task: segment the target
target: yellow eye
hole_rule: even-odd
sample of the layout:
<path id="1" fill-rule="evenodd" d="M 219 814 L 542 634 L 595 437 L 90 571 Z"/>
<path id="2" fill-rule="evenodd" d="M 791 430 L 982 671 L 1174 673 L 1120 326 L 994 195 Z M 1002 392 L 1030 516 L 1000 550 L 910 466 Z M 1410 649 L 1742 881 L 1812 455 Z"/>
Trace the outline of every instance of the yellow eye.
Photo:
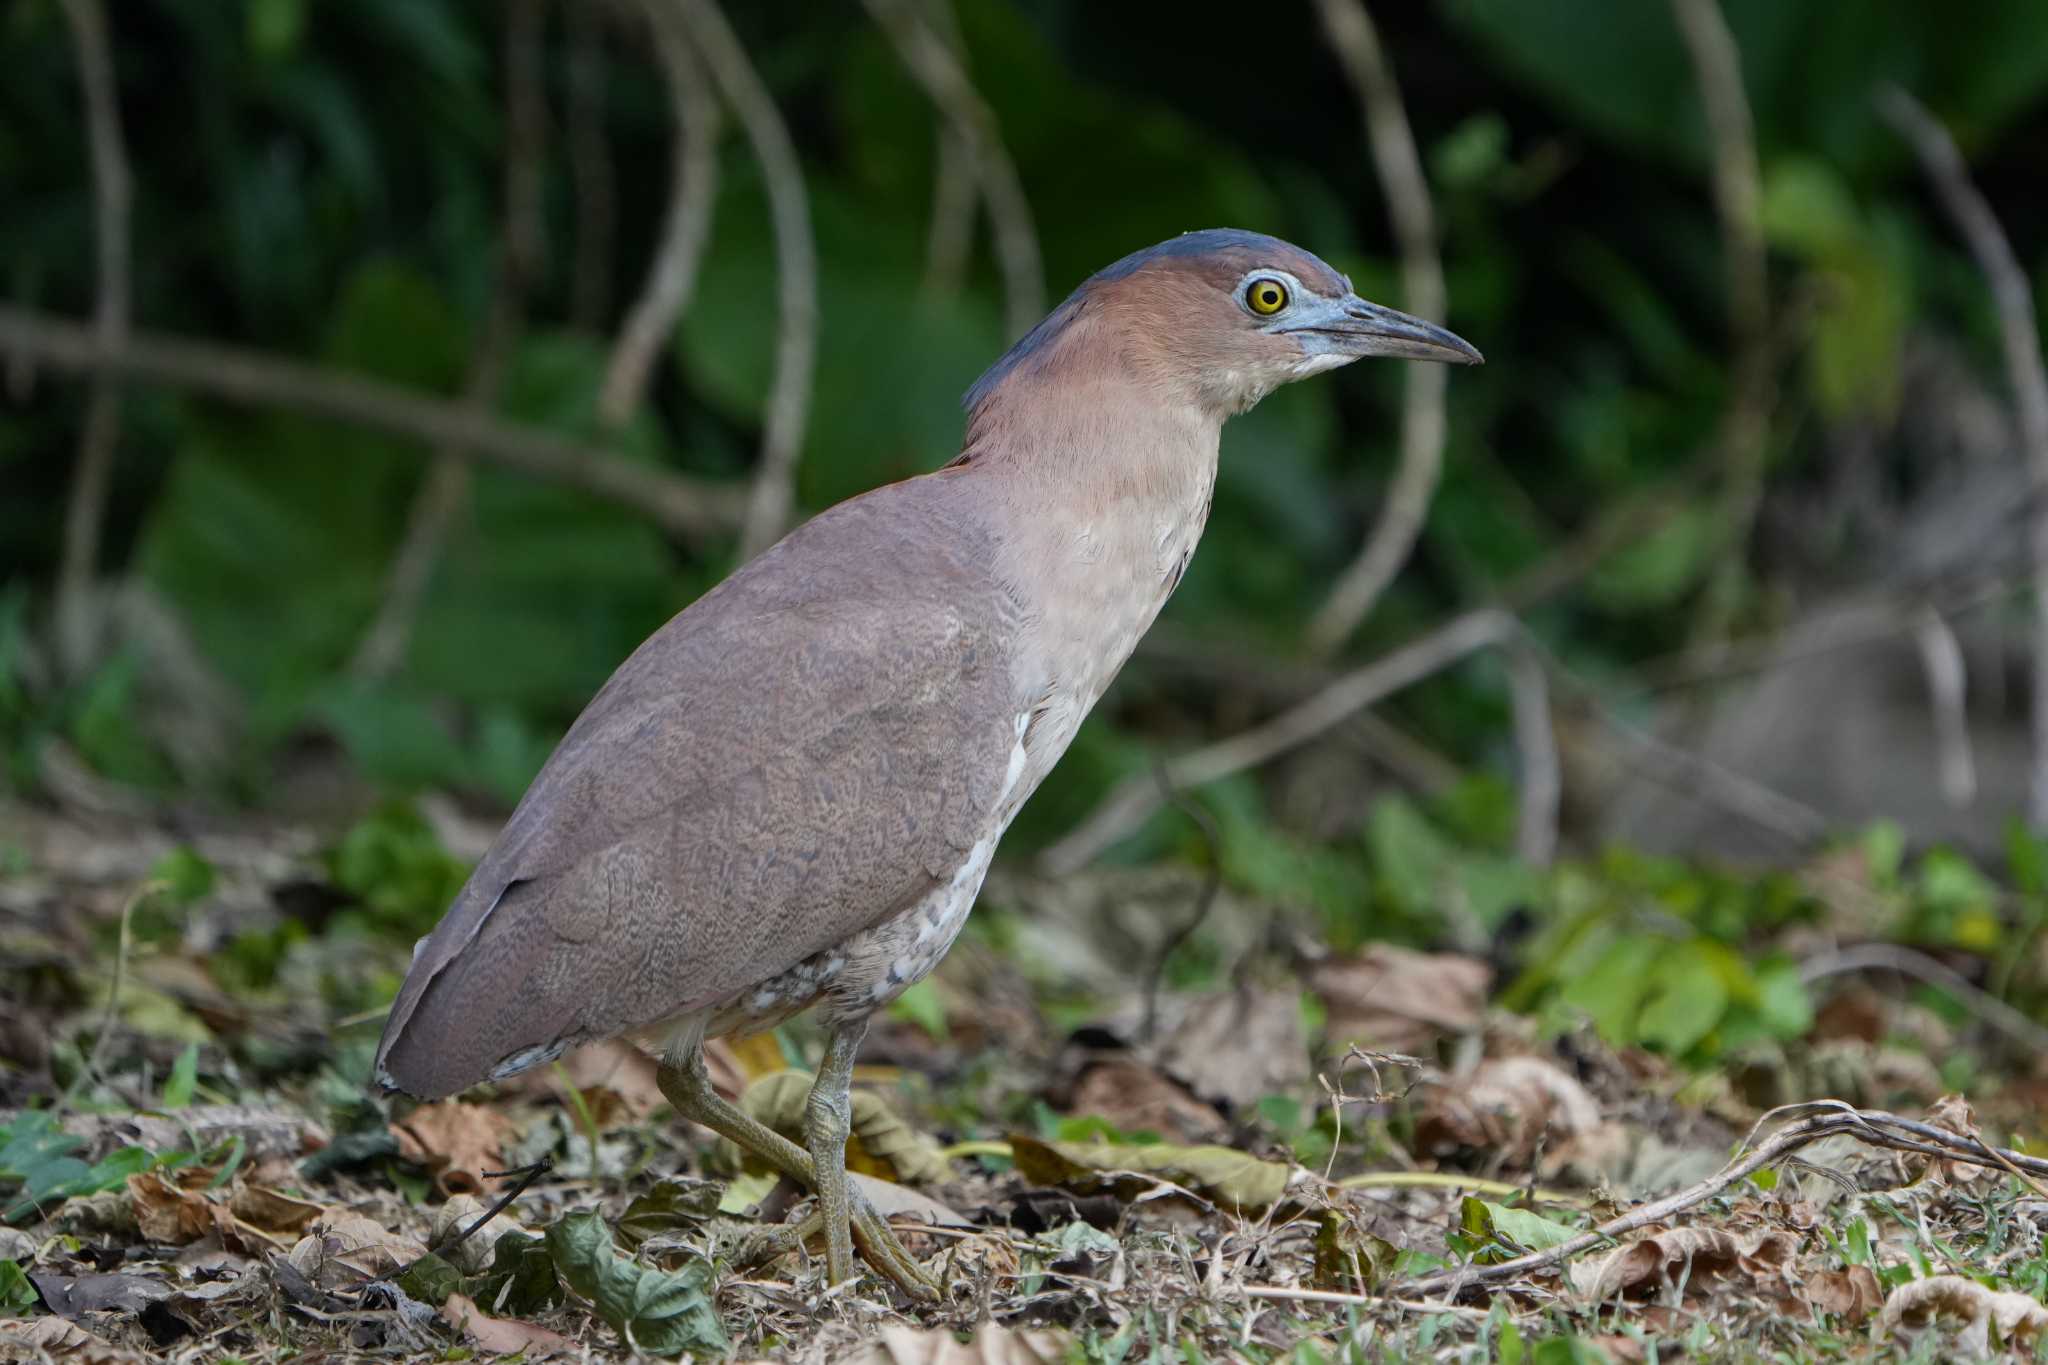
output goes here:
<path id="1" fill-rule="evenodd" d="M 1269 278 L 1254 280 L 1247 288 L 1244 297 L 1247 308 L 1259 316 L 1271 316 L 1285 307 L 1288 301 L 1288 291 L 1281 282 Z"/>

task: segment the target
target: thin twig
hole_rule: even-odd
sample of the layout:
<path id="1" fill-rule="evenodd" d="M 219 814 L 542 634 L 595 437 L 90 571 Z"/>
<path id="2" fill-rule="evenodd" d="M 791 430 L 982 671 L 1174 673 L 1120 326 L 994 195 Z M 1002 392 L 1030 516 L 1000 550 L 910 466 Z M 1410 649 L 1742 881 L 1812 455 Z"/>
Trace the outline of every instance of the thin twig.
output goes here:
<path id="1" fill-rule="evenodd" d="M 2048 368 L 2044 368 L 2035 307 L 2028 278 L 1987 200 L 1970 180 L 1967 167 L 1946 129 L 1905 90 L 1889 85 L 1878 92 L 1878 110 L 1913 147 L 1939 199 L 1985 275 L 1999 320 L 2009 379 L 2013 389 L 2020 448 L 2035 506 L 2029 527 L 2034 573 L 2035 646 L 2031 696 L 2033 751 L 2029 815 L 2034 829 L 2048 828 Z"/>
<path id="2" fill-rule="evenodd" d="M 931 218 L 927 238 L 925 271 L 920 290 L 928 297 L 946 297 L 958 291 L 964 278 L 970 254 L 981 173 L 972 143 L 952 119 L 941 118 L 937 125 Z M 934 33 L 957 58 L 963 46 L 951 0 L 924 0 L 926 18 Z"/>
<path id="3" fill-rule="evenodd" d="M 670 192 L 662 234 L 646 283 L 630 311 L 611 354 L 598 403 L 599 418 L 608 425 L 622 425 L 640 405 L 655 362 L 692 297 L 710 232 L 718 187 L 717 149 L 722 116 L 709 76 L 695 54 L 688 31 L 666 0 L 648 0 L 646 7 L 662 72 L 669 92 L 674 130 Z"/>
<path id="4" fill-rule="evenodd" d="M 912 0 L 862 0 L 872 17 L 894 45 L 902 61 L 933 101 L 945 119 L 972 150 L 972 160 L 988 209 L 996 255 L 1004 278 L 1007 332 L 1013 339 L 1028 330 L 1043 312 L 1043 267 L 1030 207 L 1013 162 L 1003 144 L 994 112 L 970 80 L 959 52 L 938 35 Z"/>
<path id="5" fill-rule="evenodd" d="M 1388 1289 L 1390 1293 L 1420 1297 L 1503 1283 L 1564 1262 L 1588 1250 L 1665 1221 L 1729 1190 L 1752 1174 L 1784 1160 L 1796 1151 L 1824 1138 L 1847 1134 L 1871 1146 L 1924 1154 L 2027 1174 L 2048 1174 L 2048 1161 L 1989 1146 L 1978 1140 L 1881 1111 L 1858 1110 L 1839 1101 L 1815 1101 L 1786 1109 L 1820 1109 L 1819 1113 L 1792 1123 L 1708 1178 L 1664 1198 L 1640 1206 L 1549 1249 L 1482 1266 L 1460 1266 L 1399 1282 Z"/>
<path id="6" fill-rule="evenodd" d="M 1966 709 L 1967 678 L 1964 654 L 1952 628 L 1939 610 L 1928 604 L 1915 614 L 1913 632 L 1928 689 L 1940 784 L 1944 797 L 1953 807 L 1966 807 L 1975 799 L 1976 777 Z"/>
<path id="7" fill-rule="evenodd" d="M 1624 720 L 1584 683 L 1570 680 L 1575 693 L 1588 704 L 1596 719 L 1625 745 L 1638 765 L 1699 800 L 1721 807 L 1782 838 L 1795 848 L 1807 848 L 1826 836 L 1831 824 L 1821 811 L 1689 750 L 1670 743 Z"/>
<path id="8" fill-rule="evenodd" d="M 739 524 L 744 498 L 740 490 L 690 478 L 616 456 L 601 447 L 505 422 L 485 413 L 357 375 L 337 372 L 234 347 L 132 331 L 118 351 L 104 352 L 87 326 L 0 304 L 0 353 L 20 353 L 72 373 L 113 373 L 130 379 L 167 384 L 243 404 L 286 408 L 375 429 L 432 445 L 446 445 L 478 458 L 617 502 L 685 538 L 705 541 Z"/>
<path id="9" fill-rule="evenodd" d="M 1743 85 L 1740 53 L 1717 0 L 1670 0 L 1698 87 L 1712 156 L 1714 197 L 1720 224 L 1727 281 L 1731 376 L 1730 395 L 1718 443 L 1724 475 L 1721 532 L 1727 549 L 1696 627 L 1697 639 L 1719 638 L 1733 616 L 1747 549 L 1761 500 L 1773 391 L 1767 265 L 1760 213 L 1761 192 L 1752 116 Z"/>
<path id="10" fill-rule="evenodd" d="M 1800 963 L 1801 982 L 1810 985 L 1829 976 L 1877 971 L 1893 971 L 1947 992 L 1970 1013 L 2007 1035 L 2035 1056 L 2048 1055 L 2048 1028 L 1976 985 L 1935 958 L 1900 944 L 1868 943 L 1819 954 Z"/>
<path id="11" fill-rule="evenodd" d="M 1362 0 L 1316 0 L 1316 7 L 1331 46 L 1358 95 L 1375 165 L 1401 253 L 1404 309 L 1428 319 L 1440 319 L 1445 309 L 1445 289 L 1429 191 L 1394 73 Z M 1410 556 L 1440 477 L 1446 431 L 1445 396 L 1448 372 L 1440 365 L 1416 364 L 1404 367 L 1404 398 L 1398 469 L 1375 524 L 1356 560 L 1345 570 L 1309 625 L 1308 640 L 1315 654 L 1332 653 L 1348 639 Z"/>
<path id="12" fill-rule="evenodd" d="M 1221 837 L 1214 818 L 1205 808 L 1185 795 L 1172 791 L 1167 774 L 1162 766 L 1155 770 L 1155 777 L 1165 799 L 1193 822 L 1205 841 L 1209 864 L 1193 909 L 1162 941 L 1154 957 L 1144 993 L 1144 1009 L 1138 1037 L 1141 1043 L 1150 1043 L 1156 1034 L 1159 1001 L 1163 990 L 1167 968 L 1172 956 L 1206 920 L 1220 893 L 1223 875 Z"/>
<path id="13" fill-rule="evenodd" d="M 125 342 L 130 320 L 130 218 L 132 183 L 122 130 L 107 19 L 101 0 L 62 0 L 76 54 L 94 190 L 96 261 L 95 342 L 104 354 L 116 353 Z M 121 427 L 121 391 L 115 375 L 102 371 L 94 379 L 68 499 L 55 608 L 59 665 L 68 675 L 79 675 L 89 667 L 97 633 L 92 587 L 97 568 L 104 514 Z"/>
<path id="14" fill-rule="evenodd" d="M 1540 652 L 1524 642 L 1505 651 L 1515 739 L 1519 762 L 1517 852 L 1522 861 L 1537 867 L 1548 866 L 1556 854 L 1562 786 L 1561 768 L 1551 713 L 1544 660 Z"/>
<path id="15" fill-rule="evenodd" d="M 785 124 L 770 93 L 715 0 L 670 0 L 689 31 L 691 42 L 741 126 L 761 168 L 768 195 L 778 262 L 778 333 L 775 368 L 763 430 L 761 450 L 742 525 L 740 552 L 750 558 L 779 537 L 787 524 L 794 499 L 795 465 L 802 448 L 812 385 L 818 318 L 815 250 L 801 165 Z"/>
<path id="16" fill-rule="evenodd" d="M 1490 607 L 1464 614 L 1398 650 L 1341 675 L 1302 702 L 1263 723 L 1170 761 L 1165 770 L 1171 790 L 1187 790 L 1257 767 L 1329 730 L 1357 711 L 1464 659 L 1476 650 L 1515 638 L 1521 629 L 1514 617 Z M 1161 804 L 1158 785 L 1148 777 L 1121 782 L 1085 819 L 1041 854 L 1041 865 L 1053 875 L 1069 874 L 1142 825 Z"/>
<path id="17" fill-rule="evenodd" d="M 99 1028 L 78 1078 L 59 1098 L 55 1107 L 60 1114 L 69 1107 L 76 1094 L 88 1078 L 104 1082 L 101 1061 L 117 1019 L 132 945 L 131 924 L 134 911 L 148 897 L 168 889 L 168 884 L 160 880 L 150 880 L 137 887 L 123 903 L 118 922 L 117 952 L 107 999 Z"/>
<path id="18" fill-rule="evenodd" d="M 605 8 L 588 0 L 562 0 L 570 48 L 565 134 L 576 209 L 570 312 L 571 325 L 588 334 L 602 330 L 610 305 L 612 286 L 612 262 L 617 213 L 616 177 L 605 122 L 607 67 Z"/>
<path id="19" fill-rule="evenodd" d="M 489 411 L 495 403 L 523 330 L 526 294 L 543 256 L 541 200 L 545 131 L 542 0 L 507 0 L 504 37 L 506 94 L 502 253 L 494 290 L 460 401 L 473 411 Z M 388 573 L 380 605 L 351 662 L 351 673 L 360 678 L 376 680 L 391 675 L 403 657 L 424 595 L 453 520 L 467 500 L 472 467 L 461 451 L 445 446 L 435 453 L 423 486 L 415 496 L 404 535 Z"/>

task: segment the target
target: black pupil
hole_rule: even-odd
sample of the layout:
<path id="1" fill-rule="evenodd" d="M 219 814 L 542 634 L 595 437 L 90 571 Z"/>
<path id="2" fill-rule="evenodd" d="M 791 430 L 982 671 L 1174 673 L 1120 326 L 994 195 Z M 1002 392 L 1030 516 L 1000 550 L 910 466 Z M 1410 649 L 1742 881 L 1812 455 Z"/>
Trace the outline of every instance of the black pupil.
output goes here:
<path id="1" fill-rule="evenodd" d="M 1279 301 L 1279 289 L 1270 283 L 1257 286 L 1255 298 L 1259 306 L 1266 309 L 1272 309 L 1277 308 Z"/>

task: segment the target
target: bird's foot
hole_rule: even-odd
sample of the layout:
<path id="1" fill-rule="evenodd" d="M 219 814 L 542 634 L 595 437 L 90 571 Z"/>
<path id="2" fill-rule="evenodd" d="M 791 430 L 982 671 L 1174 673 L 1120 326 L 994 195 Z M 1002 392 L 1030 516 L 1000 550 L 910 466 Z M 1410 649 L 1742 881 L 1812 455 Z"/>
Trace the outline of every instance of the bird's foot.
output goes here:
<path id="1" fill-rule="evenodd" d="M 907 1250 L 891 1228 L 865 1197 L 854 1193 L 849 1213 L 853 1240 L 862 1257 L 874 1271 L 915 1300 L 933 1302 L 943 1298 L 942 1286 Z M 745 1259 L 757 1263 L 768 1261 L 804 1246 L 826 1232 L 825 1210 L 816 1208 L 798 1223 L 763 1226 L 748 1248 Z"/>
<path id="2" fill-rule="evenodd" d="M 937 1302 L 943 1298 L 943 1286 L 907 1250 L 890 1227 L 864 1196 L 856 1192 L 851 1199 L 850 1221 L 853 1240 L 869 1266 L 914 1300 Z"/>

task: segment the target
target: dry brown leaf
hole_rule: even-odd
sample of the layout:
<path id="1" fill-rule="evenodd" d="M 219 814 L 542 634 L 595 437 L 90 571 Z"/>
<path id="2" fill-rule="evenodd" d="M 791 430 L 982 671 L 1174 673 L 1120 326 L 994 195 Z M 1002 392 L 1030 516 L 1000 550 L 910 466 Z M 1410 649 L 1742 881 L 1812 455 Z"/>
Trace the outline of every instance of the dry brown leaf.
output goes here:
<path id="1" fill-rule="evenodd" d="M 288 1254 L 288 1261 L 302 1276 L 321 1288 L 334 1289 L 388 1273 L 423 1255 L 426 1248 L 414 1240 L 389 1231 L 373 1219 L 352 1210 L 338 1207 L 326 1210 Z"/>
<path id="2" fill-rule="evenodd" d="M 66 1357 L 75 1355 L 95 1361 L 116 1362 L 142 1359 L 135 1354 L 115 1347 L 105 1340 L 63 1317 L 45 1316 L 31 1319 L 0 1319 L 0 1356 L 12 1359 L 37 1359 L 44 1355 Z"/>
<path id="3" fill-rule="evenodd" d="M 1251 1107 L 1267 1095 L 1285 1092 L 1309 1073 L 1309 1057 L 1303 1032 L 1299 990 L 1276 990 L 1245 984 L 1228 991 L 1184 1000 L 1154 1058 L 1169 1077 L 1186 1085 L 1200 1100 L 1221 1102 L 1240 1109 Z"/>
<path id="4" fill-rule="evenodd" d="M 229 1207 L 235 1217 L 253 1228 L 270 1233 L 297 1233 L 319 1216 L 324 1207 L 319 1203 L 286 1195 L 274 1189 L 259 1185 L 248 1184 L 237 1187 L 230 1196 Z"/>
<path id="5" fill-rule="evenodd" d="M 1603 1257 L 1574 1265 L 1569 1272 L 1573 1289 L 1584 1300 L 1598 1303 L 1617 1296 L 1654 1297 L 1682 1282 L 1688 1291 L 1706 1291 L 1719 1281 L 1735 1277 L 1745 1279 L 1749 1290 L 1780 1297 L 1786 1272 L 1798 1244 L 1793 1234 L 1774 1229 L 1739 1237 L 1717 1228 L 1688 1227 L 1663 1230 L 1618 1248 Z"/>
<path id="6" fill-rule="evenodd" d="M 476 1194 L 483 1189 L 482 1172 L 503 1167 L 502 1146 L 514 1136 L 512 1121 L 494 1108 L 453 1100 L 423 1106 L 390 1128 L 399 1143 L 399 1156 L 432 1170 L 437 1187 L 444 1196 L 460 1193 Z"/>
<path id="7" fill-rule="evenodd" d="M 1356 956 L 1329 959 L 1313 967 L 1309 983 L 1325 1005 L 1327 1038 L 1338 1047 L 1351 1042 L 1365 1048 L 1407 1054 L 1428 1053 L 1442 1037 L 1472 1032 L 1479 1027 L 1493 971 L 1482 961 L 1458 955 L 1421 953 L 1387 944 L 1375 944 Z"/>
<path id="8" fill-rule="evenodd" d="M 1484 1149 L 1516 1165 L 1528 1161 L 1542 1142 L 1558 1143 L 1593 1132 L 1603 1123 L 1599 1106 L 1583 1086 L 1551 1063 L 1533 1055 L 1488 1059 L 1461 1084 L 1432 1087 L 1425 1097 L 1416 1120 L 1414 1144 L 1419 1155 L 1442 1156 L 1463 1149 Z"/>
<path id="9" fill-rule="evenodd" d="M 1067 1105 L 1074 1114 L 1100 1116 L 1124 1132 L 1151 1131 L 1171 1139 L 1196 1142 L 1215 1141 L 1227 1136 L 1228 1126 L 1219 1113 L 1174 1081 L 1142 1063 L 1117 1057 L 1088 1064 L 1077 1080 Z"/>
<path id="10" fill-rule="evenodd" d="M 1826 1270 L 1805 1276 L 1804 1291 L 1808 1302 L 1821 1312 L 1845 1317 L 1852 1323 L 1859 1322 L 1881 1306 L 1884 1296 L 1874 1272 L 1867 1266 L 1857 1265 L 1844 1270 Z"/>
<path id="11" fill-rule="evenodd" d="M 149 1172 L 128 1176 L 126 1183 L 137 1224 L 144 1239 L 152 1244 L 181 1246 L 197 1240 L 216 1228 L 212 1207 L 202 1192 L 184 1189 L 158 1173 Z"/>
<path id="12" fill-rule="evenodd" d="M 879 1339 L 853 1360 L 859 1365 L 1052 1365 L 1066 1359 L 1071 1336 L 1063 1331 L 1040 1329 L 1012 1329 L 992 1323 L 983 1323 L 968 1343 L 959 1343 L 949 1328 L 922 1329 L 905 1326 L 883 1327 Z"/>
<path id="13" fill-rule="evenodd" d="M 2048 1310 L 2027 1294 L 1992 1291 L 1970 1279 L 1955 1275 L 1940 1275 L 1901 1284 L 1885 1299 L 1880 1323 L 1886 1331 L 1896 1334 L 1903 1328 L 1918 1328 L 1947 1319 L 1960 1322 L 1955 1341 L 1959 1354 L 1984 1358 L 1991 1353 L 1991 1334 L 1995 1332 L 2000 1343 L 2031 1342 L 2048 1329 Z"/>
<path id="14" fill-rule="evenodd" d="M 459 1269 L 469 1273 L 481 1272 L 492 1260 L 497 1242 L 505 1235 L 512 1232 L 535 1235 L 508 1213 L 500 1212 L 452 1245 L 447 1245 L 491 1208 L 484 1200 L 474 1195 L 459 1194 L 450 1197 L 435 1213 L 430 1230 L 430 1244 L 447 1247 L 441 1254 Z"/>
<path id="15" fill-rule="evenodd" d="M 534 1324 L 515 1319 L 496 1318 L 483 1313 L 472 1300 L 460 1294 L 451 1294 L 441 1309 L 443 1319 L 467 1335 L 484 1352 L 495 1355 L 526 1354 L 527 1358 L 537 1359 L 577 1351 L 577 1345 L 565 1336 Z"/>

